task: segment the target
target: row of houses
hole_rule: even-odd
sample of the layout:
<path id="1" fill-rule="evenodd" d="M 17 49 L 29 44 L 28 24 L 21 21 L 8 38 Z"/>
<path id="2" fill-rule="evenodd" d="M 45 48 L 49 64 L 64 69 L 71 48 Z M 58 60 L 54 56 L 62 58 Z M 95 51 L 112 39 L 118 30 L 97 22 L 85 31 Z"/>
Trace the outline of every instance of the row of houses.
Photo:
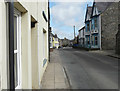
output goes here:
<path id="1" fill-rule="evenodd" d="M 50 46 L 51 52 L 54 48 L 58 49 L 59 47 L 59 39 L 56 33 L 55 35 L 52 33 L 50 33 Z"/>
<path id="2" fill-rule="evenodd" d="M 13 0 L 1 0 L 0 5 L 0 31 L 0 79 L 0 90 L 5 89 L 12 89 L 12 91 L 14 91 L 14 89 L 39 89 L 41 86 L 41 80 L 43 76 L 43 74 L 47 66 L 49 58 L 49 40 L 48 42 L 49 34 L 50 21 L 49 10 L 49 4 L 48 0 L 42 0 L 42 2 L 39 2 L 39 0 L 35 2 L 29 2 L 17 0 L 14 3 Z"/>
<path id="3" fill-rule="evenodd" d="M 117 38 L 116 39 L 118 31 L 119 30 L 118 25 L 118 19 L 119 7 L 118 7 L 120 3 L 118 2 L 98 2 L 98 0 L 94 0 L 93 5 L 91 6 L 87 5 L 85 20 L 85 26 L 80 29 L 79 32 L 79 37 L 78 35 L 79 41 L 79 45 L 80 47 L 84 47 L 89 49 L 93 49 L 108 50 L 115 50 L 117 45 L 116 46 L 117 42 L 116 44 Z"/>
<path id="4" fill-rule="evenodd" d="M 70 41 L 70 40 L 65 37 L 64 39 L 60 39 L 59 41 L 60 43 L 60 47 L 66 47 L 72 45 Z"/>
<path id="5" fill-rule="evenodd" d="M 50 51 L 54 51 L 52 50 L 56 48 L 57 49 L 63 47 L 72 46 L 73 44 L 72 43 L 74 42 L 72 42 L 68 39 L 67 38 L 61 39 L 57 36 L 57 34 L 54 35 L 51 31 L 50 36 Z"/>

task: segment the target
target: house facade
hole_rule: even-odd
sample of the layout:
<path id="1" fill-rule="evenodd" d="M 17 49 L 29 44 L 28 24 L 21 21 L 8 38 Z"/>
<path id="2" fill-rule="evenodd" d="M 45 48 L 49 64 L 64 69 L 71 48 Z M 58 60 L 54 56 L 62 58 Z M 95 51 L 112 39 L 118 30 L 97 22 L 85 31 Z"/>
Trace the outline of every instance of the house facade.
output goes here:
<path id="1" fill-rule="evenodd" d="M 62 47 L 63 47 L 63 40 L 65 39 L 59 39 L 59 46 Z"/>
<path id="2" fill-rule="evenodd" d="M 48 16 L 48 0 L 46 0 L 42 2 L 18 2 L 20 1 L 14 2 L 5 2 L 5 0 L 2 0 L 2 2 L 0 2 L 0 21 L 1 19 L 0 26 L 0 43 L 1 41 L 0 50 L 0 60 L 1 86 L 1 90 L 4 89 L 39 89 L 41 86 L 41 80 L 43 76 L 43 74 L 47 66 L 49 58 L 48 35 L 48 21 L 49 23 Z"/>
<path id="3" fill-rule="evenodd" d="M 100 21 L 101 14 L 100 16 L 101 12 L 101 9 L 100 11 L 97 5 L 102 3 L 97 2 L 94 2 L 93 4 L 91 16 L 91 43 L 90 41 L 91 45 L 91 48 L 96 48 L 101 49 L 101 28 L 100 30 L 101 24 L 100 26 L 101 20 Z"/>
<path id="4" fill-rule="evenodd" d="M 85 46 L 86 48 L 95 49 L 111 50 L 115 50 L 116 46 L 115 48 L 116 42 L 116 36 L 118 29 L 118 2 L 97 2 L 97 0 L 94 0 L 92 8 L 91 6 L 87 6 L 85 21 Z"/>
<path id="5" fill-rule="evenodd" d="M 53 35 L 54 34 L 50 33 L 50 47 L 52 50 L 53 46 Z"/>
<path id="6" fill-rule="evenodd" d="M 69 46 L 70 44 L 70 40 L 66 38 L 62 39 L 62 46 L 65 47 Z"/>
<path id="7" fill-rule="evenodd" d="M 85 19 L 85 47 L 87 48 L 91 48 L 91 32 L 90 34 L 91 30 L 91 17 L 92 7 L 91 6 L 87 6 L 86 14 Z"/>
<path id="8" fill-rule="evenodd" d="M 79 45 L 80 47 L 84 47 L 85 45 L 85 26 L 79 30 Z"/>
<path id="9" fill-rule="evenodd" d="M 53 48 L 54 48 L 58 49 L 59 47 L 59 40 L 57 36 L 57 35 L 56 33 L 53 37 Z"/>

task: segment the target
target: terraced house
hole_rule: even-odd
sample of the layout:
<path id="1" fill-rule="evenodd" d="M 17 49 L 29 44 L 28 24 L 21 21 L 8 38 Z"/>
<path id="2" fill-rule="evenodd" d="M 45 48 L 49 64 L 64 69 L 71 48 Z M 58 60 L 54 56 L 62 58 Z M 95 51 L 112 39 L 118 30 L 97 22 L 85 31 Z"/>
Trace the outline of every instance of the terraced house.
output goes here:
<path id="1" fill-rule="evenodd" d="M 1 90 L 4 89 L 39 89 L 41 86 L 41 80 L 43 76 L 43 74 L 47 66 L 49 58 L 48 40 L 49 26 L 49 19 L 48 8 L 49 10 L 48 4 L 49 6 L 48 0 L 42 0 L 42 2 L 34 1 L 36 2 L 26 2 L 18 0 L 15 2 L 12 0 L 8 2 L 4 0 L 1 0 L 0 5 L 0 31 L 0 43 L 1 41 L 0 50 L 0 73 L 1 85 L 0 83 Z"/>
<path id="2" fill-rule="evenodd" d="M 85 30 L 86 28 L 85 35 L 85 44 L 86 42 L 85 46 L 86 48 L 95 49 L 112 50 L 110 49 L 114 50 L 113 49 L 115 50 L 116 40 L 116 36 L 118 29 L 118 24 L 117 26 L 118 20 L 118 2 L 100 2 L 97 0 L 96 0 L 93 2 L 93 6 L 87 6 L 85 21 Z"/>
<path id="3" fill-rule="evenodd" d="M 53 35 L 53 47 L 57 49 L 58 49 L 59 45 L 59 40 L 57 34 Z"/>
<path id="4" fill-rule="evenodd" d="M 91 15 L 92 7 L 91 6 L 87 6 L 86 14 L 85 19 L 85 33 L 84 31 L 85 35 L 85 46 L 86 48 L 90 48 L 91 46 L 90 41 L 91 33 L 90 35 L 91 29 L 90 25 L 91 27 Z"/>
<path id="5" fill-rule="evenodd" d="M 80 47 L 84 47 L 85 43 L 85 26 L 83 27 L 78 31 L 79 33 L 79 45 Z"/>

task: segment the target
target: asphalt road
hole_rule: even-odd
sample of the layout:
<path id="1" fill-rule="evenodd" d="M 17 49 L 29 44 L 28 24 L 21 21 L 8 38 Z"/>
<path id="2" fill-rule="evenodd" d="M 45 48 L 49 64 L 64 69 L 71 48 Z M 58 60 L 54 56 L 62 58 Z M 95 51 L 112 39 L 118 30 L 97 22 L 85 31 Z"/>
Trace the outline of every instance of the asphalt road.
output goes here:
<path id="1" fill-rule="evenodd" d="M 109 57 L 102 54 L 91 52 L 93 53 L 86 51 L 78 50 L 70 48 L 69 48 L 58 49 L 58 53 L 62 62 L 62 64 L 64 67 L 68 76 L 71 87 L 71 89 L 118 89 L 118 59 L 116 58 Z"/>

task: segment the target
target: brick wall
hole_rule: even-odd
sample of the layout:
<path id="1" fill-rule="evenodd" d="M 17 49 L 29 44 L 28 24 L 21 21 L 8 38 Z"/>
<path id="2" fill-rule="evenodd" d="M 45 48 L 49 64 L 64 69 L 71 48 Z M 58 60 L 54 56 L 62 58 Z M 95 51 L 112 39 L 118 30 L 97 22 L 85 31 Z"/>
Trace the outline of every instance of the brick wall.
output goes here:
<path id="1" fill-rule="evenodd" d="M 103 50 L 113 50 L 114 49 L 115 51 L 116 45 L 116 35 L 118 31 L 118 3 L 116 2 L 114 3 L 113 3 L 102 13 L 101 18 L 101 46 Z"/>

